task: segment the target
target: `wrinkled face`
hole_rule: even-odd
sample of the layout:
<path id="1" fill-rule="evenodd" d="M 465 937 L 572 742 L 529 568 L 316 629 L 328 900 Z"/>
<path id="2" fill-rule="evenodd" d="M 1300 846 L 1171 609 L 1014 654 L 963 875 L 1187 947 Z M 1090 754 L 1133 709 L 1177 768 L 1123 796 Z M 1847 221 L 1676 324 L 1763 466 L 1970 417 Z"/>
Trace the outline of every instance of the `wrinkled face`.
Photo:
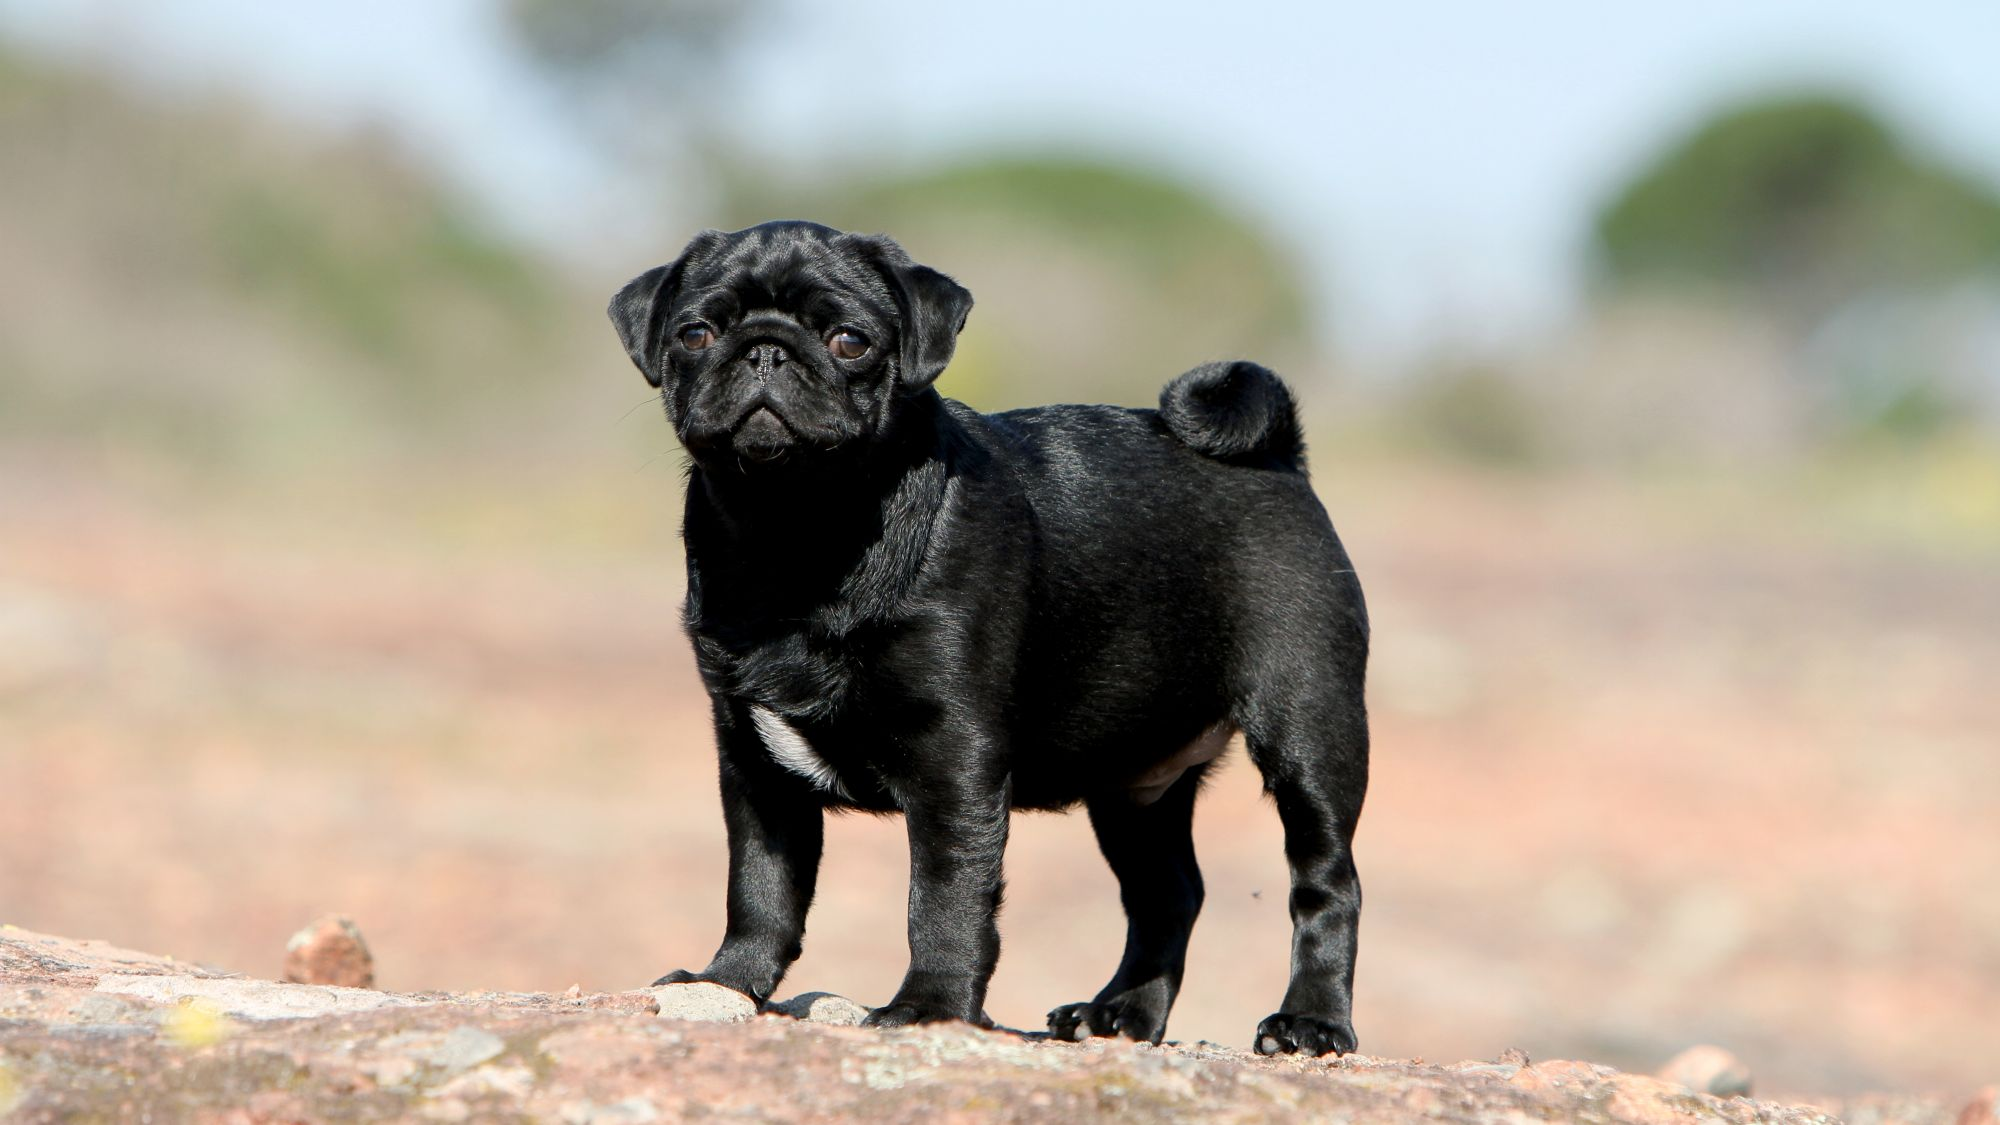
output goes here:
<path id="1" fill-rule="evenodd" d="M 697 236 L 678 260 L 638 277 L 613 299 L 609 312 L 634 361 L 660 392 L 676 434 L 701 465 L 720 471 L 750 472 L 864 442 L 884 430 L 899 398 L 923 390 L 944 369 L 971 302 L 970 294 L 939 272 L 916 265 L 888 238 L 847 234 L 814 224 L 786 222 Z"/>

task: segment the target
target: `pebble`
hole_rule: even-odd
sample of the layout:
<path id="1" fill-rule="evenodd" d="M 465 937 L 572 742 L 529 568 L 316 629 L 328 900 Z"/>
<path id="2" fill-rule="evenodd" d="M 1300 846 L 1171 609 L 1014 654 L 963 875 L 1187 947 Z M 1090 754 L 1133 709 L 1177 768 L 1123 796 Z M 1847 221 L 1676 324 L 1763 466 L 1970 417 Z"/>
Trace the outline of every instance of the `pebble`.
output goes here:
<path id="1" fill-rule="evenodd" d="M 656 986 L 645 990 L 658 1002 L 660 1018 L 704 1022 L 735 1022 L 749 1019 L 756 1014 L 756 1005 L 748 996 L 723 986 L 707 982 L 690 982 Z"/>
<path id="2" fill-rule="evenodd" d="M 1752 1075 L 1748 1068 L 1733 1054 L 1718 1046 L 1704 1044 L 1691 1047 L 1678 1054 L 1656 1072 L 1656 1077 L 1680 1084 L 1696 1092 L 1721 1097 L 1749 1096 L 1752 1089 Z"/>
<path id="3" fill-rule="evenodd" d="M 838 1026 L 858 1026 L 869 1012 L 867 1008 L 851 999 L 827 992 L 807 992 L 785 1001 L 771 1004 L 768 1010 L 807 1022 Z"/>
<path id="4" fill-rule="evenodd" d="M 349 918 L 329 914 L 293 934 L 288 941 L 282 976 L 288 982 L 359 988 L 374 988 L 375 976 L 372 956 L 358 928 Z"/>

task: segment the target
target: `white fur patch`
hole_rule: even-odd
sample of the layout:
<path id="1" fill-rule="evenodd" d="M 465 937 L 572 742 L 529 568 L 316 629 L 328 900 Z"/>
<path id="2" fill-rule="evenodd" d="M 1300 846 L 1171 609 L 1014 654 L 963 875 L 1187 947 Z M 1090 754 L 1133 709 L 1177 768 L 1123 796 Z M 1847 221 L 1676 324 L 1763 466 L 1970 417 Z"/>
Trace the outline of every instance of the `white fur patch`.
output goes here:
<path id="1" fill-rule="evenodd" d="M 770 709 L 760 706 L 751 706 L 750 711 L 754 723 L 769 753 L 780 765 L 829 792 L 845 798 L 850 796 L 832 766 L 816 752 L 802 734 L 783 717 Z"/>

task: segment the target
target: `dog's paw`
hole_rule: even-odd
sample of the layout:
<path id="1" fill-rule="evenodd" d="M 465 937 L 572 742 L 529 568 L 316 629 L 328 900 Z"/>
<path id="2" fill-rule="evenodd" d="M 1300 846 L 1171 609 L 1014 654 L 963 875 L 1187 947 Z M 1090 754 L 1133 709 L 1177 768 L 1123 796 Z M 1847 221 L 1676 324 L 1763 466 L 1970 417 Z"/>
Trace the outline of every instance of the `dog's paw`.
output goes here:
<path id="1" fill-rule="evenodd" d="M 1165 1034 L 1165 1015 L 1140 998 L 1126 993 L 1103 1003 L 1083 1002 L 1060 1006 L 1048 1013 L 1048 1024 L 1052 1037 L 1063 1040 L 1079 1041 L 1089 1037 L 1122 1037 L 1140 1042 L 1159 1043 Z"/>
<path id="2" fill-rule="evenodd" d="M 968 1019 L 963 1012 L 941 1006 L 909 1001 L 894 1001 L 887 1005 L 873 1010 L 861 1021 L 863 1026 L 883 1028 L 899 1027 L 928 1023 L 957 1021 L 970 1023 L 976 1026 L 991 1027 L 991 1022 L 982 1011 L 976 1019 Z"/>
<path id="3" fill-rule="evenodd" d="M 1304 1014 L 1278 1013 L 1264 1019 L 1259 1026 L 1255 1042 L 1255 1049 L 1259 1055 L 1300 1054 L 1318 1056 L 1330 1053 L 1345 1054 L 1354 1051 L 1358 1043 L 1350 1022 L 1327 1020 Z"/>
<path id="4" fill-rule="evenodd" d="M 696 973 L 682 969 L 677 969 L 653 981 L 651 987 L 656 987 L 673 984 L 706 982 L 706 978 Z"/>

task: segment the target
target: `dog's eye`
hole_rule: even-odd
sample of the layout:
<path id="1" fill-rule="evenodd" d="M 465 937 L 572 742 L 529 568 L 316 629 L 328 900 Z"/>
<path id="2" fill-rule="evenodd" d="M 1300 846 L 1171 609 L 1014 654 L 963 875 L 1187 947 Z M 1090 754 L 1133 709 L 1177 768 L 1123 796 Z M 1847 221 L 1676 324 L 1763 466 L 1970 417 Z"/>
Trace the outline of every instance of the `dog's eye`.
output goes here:
<path id="1" fill-rule="evenodd" d="M 703 325 L 692 325 L 680 330 L 679 339 L 683 346 L 691 351 L 699 351 L 707 348 L 715 343 L 716 338 L 713 330 Z"/>
<path id="2" fill-rule="evenodd" d="M 850 360 L 860 358 L 868 351 L 870 344 L 866 337 L 851 329 L 840 329 L 828 338 L 827 346 L 831 354 L 838 358 Z"/>

